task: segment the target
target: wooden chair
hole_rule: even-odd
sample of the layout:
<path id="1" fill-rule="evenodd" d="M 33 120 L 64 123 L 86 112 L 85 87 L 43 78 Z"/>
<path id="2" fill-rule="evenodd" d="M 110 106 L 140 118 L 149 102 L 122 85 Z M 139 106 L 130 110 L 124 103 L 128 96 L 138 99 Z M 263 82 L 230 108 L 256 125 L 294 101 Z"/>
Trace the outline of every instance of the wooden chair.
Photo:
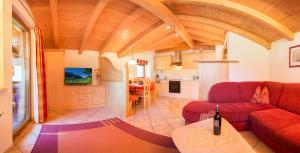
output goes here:
<path id="1" fill-rule="evenodd" d="M 144 81 L 143 84 L 144 82 L 142 90 L 137 90 L 139 91 L 135 92 L 135 95 L 139 96 L 141 98 L 140 101 L 143 102 L 144 108 L 144 109 L 148 106 L 150 105 L 151 101 L 151 83 L 148 81 Z"/>
<path id="2" fill-rule="evenodd" d="M 155 102 L 156 98 L 156 86 L 154 81 L 151 81 L 151 85 L 150 89 L 151 93 L 151 102 Z"/>
<path id="3" fill-rule="evenodd" d="M 144 88 L 142 100 L 144 104 L 144 109 L 149 106 L 150 106 L 151 100 L 151 89 L 150 91 L 151 87 L 151 82 L 147 81 L 145 81 L 144 84 Z"/>

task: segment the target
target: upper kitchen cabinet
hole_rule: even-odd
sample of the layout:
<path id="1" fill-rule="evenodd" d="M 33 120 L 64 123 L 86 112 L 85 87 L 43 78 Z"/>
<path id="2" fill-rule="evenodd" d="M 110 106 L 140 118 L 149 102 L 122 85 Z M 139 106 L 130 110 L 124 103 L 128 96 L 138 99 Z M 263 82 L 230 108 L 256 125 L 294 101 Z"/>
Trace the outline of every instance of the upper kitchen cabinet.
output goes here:
<path id="1" fill-rule="evenodd" d="M 155 70 L 164 70 L 169 69 L 171 64 L 172 58 L 171 56 L 156 56 L 155 59 Z"/>
<path id="2" fill-rule="evenodd" d="M 199 60 L 199 57 L 197 55 L 193 54 L 183 54 L 182 57 L 182 65 L 184 69 L 196 69 L 198 67 L 198 63 L 193 61 Z"/>

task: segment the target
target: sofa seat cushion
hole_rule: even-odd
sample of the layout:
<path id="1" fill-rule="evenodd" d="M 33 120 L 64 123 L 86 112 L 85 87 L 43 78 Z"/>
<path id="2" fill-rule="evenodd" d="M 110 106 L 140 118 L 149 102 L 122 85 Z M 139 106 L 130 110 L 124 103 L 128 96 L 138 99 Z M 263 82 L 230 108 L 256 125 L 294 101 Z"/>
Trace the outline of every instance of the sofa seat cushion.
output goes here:
<path id="1" fill-rule="evenodd" d="M 300 152 L 300 123 L 298 124 L 289 126 L 280 130 L 279 135 L 280 138 L 279 139 L 282 145 L 285 146 L 291 150 Z"/>
<path id="2" fill-rule="evenodd" d="M 282 109 L 276 108 L 275 109 L 271 109 L 267 110 L 259 111 L 254 112 L 249 115 L 249 118 L 251 126 L 255 126 L 268 136 L 279 142 L 280 144 L 285 146 L 288 145 L 293 148 L 288 148 L 290 149 L 297 148 L 297 146 L 300 151 L 300 116 L 296 114 Z M 297 141 L 297 143 L 293 142 Z"/>
<path id="3" fill-rule="evenodd" d="M 210 111 L 215 109 L 215 104 L 206 102 L 204 101 L 194 101 L 190 102 L 186 105 L 184 107 L 182 111 L 182 115 L 185 119 L 187 124 L 188 123 L 191 123 L 199 121 L 201 113 L 206 113 Z"/>
<path id="4" fill-rule="evenodd" d="M 231 123 L 238 122 L 243 122 L 248 121 L 248 116 L 251 112 L 261 110 L 269 109 L 274 107 L 270 105 L 261 104 L 257 104 L 249 102 L 237 102 L 235 103 L 223 103 L 219 104 L 220 106 L 220 111 L 222 116 Z M 214 111 L 216 106 L 216 103 L 212 103 L 197 101 L 193 101 L 186 105 L 183 109 L 182 114 L 184 118 L 188 121 L 187 123 L 195 122 L 199 121 L 199 120 L 201 113 L 206 113 L 210 111 Z"/>
<path id="5" fill-rule="evenodd" d="M 234 103 L 226 103 L 219 104 L 220 106 L 220 110 L 222 117 L 224 117 L 227 121 L 231 123 L 238 122 L 247 122 L 249 114 L 255 111 L 263 110 L 268 109 L 274 108 L 273 106 L 264 104 L 259 104 L 248 102 L 238 102 Z"/>

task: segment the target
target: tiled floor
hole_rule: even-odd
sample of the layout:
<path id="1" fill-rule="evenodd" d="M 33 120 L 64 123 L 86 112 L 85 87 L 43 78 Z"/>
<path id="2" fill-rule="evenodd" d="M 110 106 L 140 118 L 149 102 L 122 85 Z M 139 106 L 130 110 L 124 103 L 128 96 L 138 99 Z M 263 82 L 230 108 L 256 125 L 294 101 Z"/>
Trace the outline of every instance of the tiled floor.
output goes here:
<path id="1" fill-rule="evenodd" d="M 189 101 L 188 99 L 166 98 L 158 98 L 150 107 L 145 110 L 140 107 L 138 107 L 135 115 L 131 117 L 127 118 L 122 118 L 123 120 L 140 128 L 156 133 L 164 135 L 169 136 L 174 129 L 178 127 L 184 126 L 184 121 L 181 115 L 182 107 Z M 74 110 L 65 110 L 49 111 L 49 116 L 48 120 L 46 124 L 67 124 L 80 123 L 103 120 L 109 118 L 116 117 L 114 113 L 107 107 L 103 107 L 101 108 L 80 109 Z M 36 124 L 30 123 L 26 128 L 14 141 L 14 145 L 10 152 L 11 153 L 28 153 L 32 150 L 33 146 L 36 141 L 38 134 L 41 128 L 41 124 Z M 247 132 L 241 132 L 241 134 L 246 140 L 254 149 L 258 153 L 273 153 L 266 145 L 261 142 L 250 132 L 246 131 Z"/>

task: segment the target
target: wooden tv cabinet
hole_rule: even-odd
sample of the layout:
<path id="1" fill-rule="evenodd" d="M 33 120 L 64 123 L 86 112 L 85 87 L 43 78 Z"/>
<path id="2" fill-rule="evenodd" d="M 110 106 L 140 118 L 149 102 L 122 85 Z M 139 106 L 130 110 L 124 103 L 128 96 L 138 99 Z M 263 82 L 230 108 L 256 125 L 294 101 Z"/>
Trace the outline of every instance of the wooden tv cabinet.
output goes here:
<path id="1" fill-rule="evenodd" d="M 64 86 L 63 91 L 63 102 L 62 107 L 65 108 L 71 109 L 74 108 L 81 108 L 94 107 L 101 106 L 105 105 L 106 99 L 106 89 L 104 85 L 97 85 L 77 86 L 73 85 L 71 86 Z"/>

